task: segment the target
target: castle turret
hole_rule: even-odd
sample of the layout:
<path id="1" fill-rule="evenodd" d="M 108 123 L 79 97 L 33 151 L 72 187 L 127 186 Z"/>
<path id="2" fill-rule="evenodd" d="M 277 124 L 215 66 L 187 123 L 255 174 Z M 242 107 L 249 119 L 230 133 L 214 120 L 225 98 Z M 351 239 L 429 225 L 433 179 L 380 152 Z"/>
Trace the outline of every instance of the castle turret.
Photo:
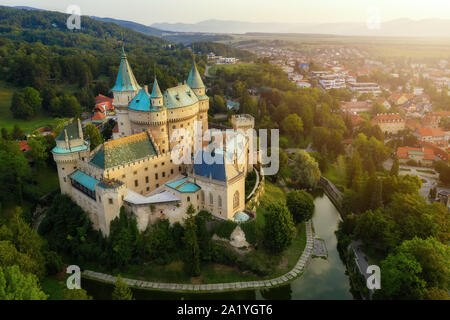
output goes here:
<path id="1" fill-rule="evenodd" d="M 209 98 L 206 94 L 206 89 L 204 84 L 198 71 L 196 64 L 194 59 L 192 67 L 188 76 L 187 83 L 196 95 L 199 101 L 199 111 L 198 116 L 196 120 L 202 122 L 202 132 L 205 133 L 208 129 L 208 118 L 209 102 Z"/>
<path id="2" fill-rule="evenodd" d="M 206 90 L 205 86 L 197 69 L 196 64 L 194 59 L 190 72 L 188 76 L 187 83 L 197 96 L 201 96 L 206 94 L 205 90 Z"/>
<path id="3" fill-rule="evenodd" d="M 135 96 L 141 88 L 137 82 L 130 66 L 128 62 L 127 57 L 123 49 L 122 48 L 123 52 L 121 57 L 121 61 L 115 85 L 111 90 L 114 96 L 114 102 L 113 104 L 117 111 L 118 119 L 119 137 L 127 136 L 131 134 L 131 127 L 129 119 L 128 110 L 128 104 Z"/>
<path id="4" fill-rule="evenodd" d="M 84 140 L 81 123 L 78 119 L 65 126 L 64 128 L 55 140 L 56 144 L 52 151 L 53 156 L 57 166 L 59 180 L 61 193 L 71 195 L 71 182 L 68 176 L 76 170 L 78 160 L 83 160 L 89 156 L 89 143 Z"/>
<path id="5" fill-rule="evenodd" d="M 155 107 L 162 107 L 163 105 L 163 96 L 161 91 L 157 80 L 156 77 L 155 77 L 153 85 L 152 92 L 150 96 L 151 100 L 151 105 Z"/>

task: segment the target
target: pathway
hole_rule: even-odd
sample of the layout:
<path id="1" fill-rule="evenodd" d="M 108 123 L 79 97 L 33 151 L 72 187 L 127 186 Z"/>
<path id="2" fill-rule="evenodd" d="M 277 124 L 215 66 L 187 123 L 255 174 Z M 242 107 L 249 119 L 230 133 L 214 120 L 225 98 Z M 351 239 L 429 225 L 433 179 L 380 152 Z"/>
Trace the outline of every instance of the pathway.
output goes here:
<path id="1" fill-rule="evenodd" d="M 247 290 L 265 288 L 279 286 L 292 281 L 303 273 L 305 267 L 310 260 L 314 244 L 311 219 L 306 222 L 306 234 L 307 240 L 305 248 L 300 258 L 292 270 L 281 276 L 273 279 L 267 280 L 243 282 L 208 284 L 189 284 L 167 283 L 152 282 L 123 278 L 124 281 L 130 286 L 135 288 L 151 290 L 152 289 L 175 292 L 209 292 L 226 291 Z M 85 270 L 82 274 L 85 278 L 97 280 L 108 283 L 114 284 L 117 278 L 111 275 Z"/>

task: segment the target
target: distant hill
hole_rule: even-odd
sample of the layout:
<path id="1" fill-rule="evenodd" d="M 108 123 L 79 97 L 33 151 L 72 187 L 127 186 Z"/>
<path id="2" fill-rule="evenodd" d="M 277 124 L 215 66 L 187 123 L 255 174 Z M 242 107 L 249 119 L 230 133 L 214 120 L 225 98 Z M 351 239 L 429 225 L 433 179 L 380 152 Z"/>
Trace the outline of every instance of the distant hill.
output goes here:
<path id="1" fill-rule="evenodd" d="M 161 30 L 153 27 L 148 26 L 134 22 L 125 20 L 121 20 L 112 18 L 105 18 L 93 16 L 88 16 L 93 19 L 101 21 L 114 23 L 124 27 L 129 28 L 135 31 L 143 33 L 149 35 L 159 37 L 163 37 L 167 35 L 174 34 L 175 32 Z"/>
<path id="2" fill-rule="evenodd" d="M 356 36 L 385 36 L 408 37 L 450 37 L 450 19 L 426 19 L 422 20 L 400 19 L 380 23 L 380 29 L 369 29 L 365 23 L 353 22 L 312 24 L 314 23 L 258 23 L 241 21 L 225 20 L 208 20 L 199 22 L 194 24 L 176 23 L 155 23 L 150 25 L 155 28 L 176 32 L 199 32 L 222 33 L 229 33 L 242 34 L 255 32 L 268 33 L 295 33 L 326 34 Z"/>

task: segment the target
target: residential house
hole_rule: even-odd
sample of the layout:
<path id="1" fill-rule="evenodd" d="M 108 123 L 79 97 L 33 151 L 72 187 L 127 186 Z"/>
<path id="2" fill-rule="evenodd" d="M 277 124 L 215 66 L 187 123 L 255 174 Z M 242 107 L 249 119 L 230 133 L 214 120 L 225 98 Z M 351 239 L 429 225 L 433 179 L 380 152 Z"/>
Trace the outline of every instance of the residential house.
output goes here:
<path id="1" fill-rule="evenodd" d="M 406 122 L 405 120 L 400 114 L 396 113 L 384 113 L 380 114 L 377 114 L 377 116 L 371 120 L 373 125 L 378 125 L 382 131 L 382 132 L 390 134 L 396 134 L 400 132 L 401 131 L 405 130 L 405 126 Z"/>

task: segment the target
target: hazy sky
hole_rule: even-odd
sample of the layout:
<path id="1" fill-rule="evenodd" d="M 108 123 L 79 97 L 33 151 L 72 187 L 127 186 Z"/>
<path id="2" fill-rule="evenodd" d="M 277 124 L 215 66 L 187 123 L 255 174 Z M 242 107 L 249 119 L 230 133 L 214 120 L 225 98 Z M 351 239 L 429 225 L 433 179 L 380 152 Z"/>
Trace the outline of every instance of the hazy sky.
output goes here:
<path id="1" fill-rule="evenodd" d="M 368 8 L 373 7 L 378 8 L 381 14 L 381 20 L 385 21 L 400 18 L 422 19 L 431 18 L 450 19 L 450 0 L 444 0 L 120 0 L 20 0 L 8 1 L 0 0 L 0 4 L 12 6 L 20 5 L 65 12 L 68 5 L 79 5 L 82 15 L 91 15 L 129 20 L 149 25 L 156 22 L 178 22 L 193 23 L 209 19 L 236 20 L 258 22 L 311 22 L 315 23 L 334 22 L 361 22 L 366 20 Z"/>

